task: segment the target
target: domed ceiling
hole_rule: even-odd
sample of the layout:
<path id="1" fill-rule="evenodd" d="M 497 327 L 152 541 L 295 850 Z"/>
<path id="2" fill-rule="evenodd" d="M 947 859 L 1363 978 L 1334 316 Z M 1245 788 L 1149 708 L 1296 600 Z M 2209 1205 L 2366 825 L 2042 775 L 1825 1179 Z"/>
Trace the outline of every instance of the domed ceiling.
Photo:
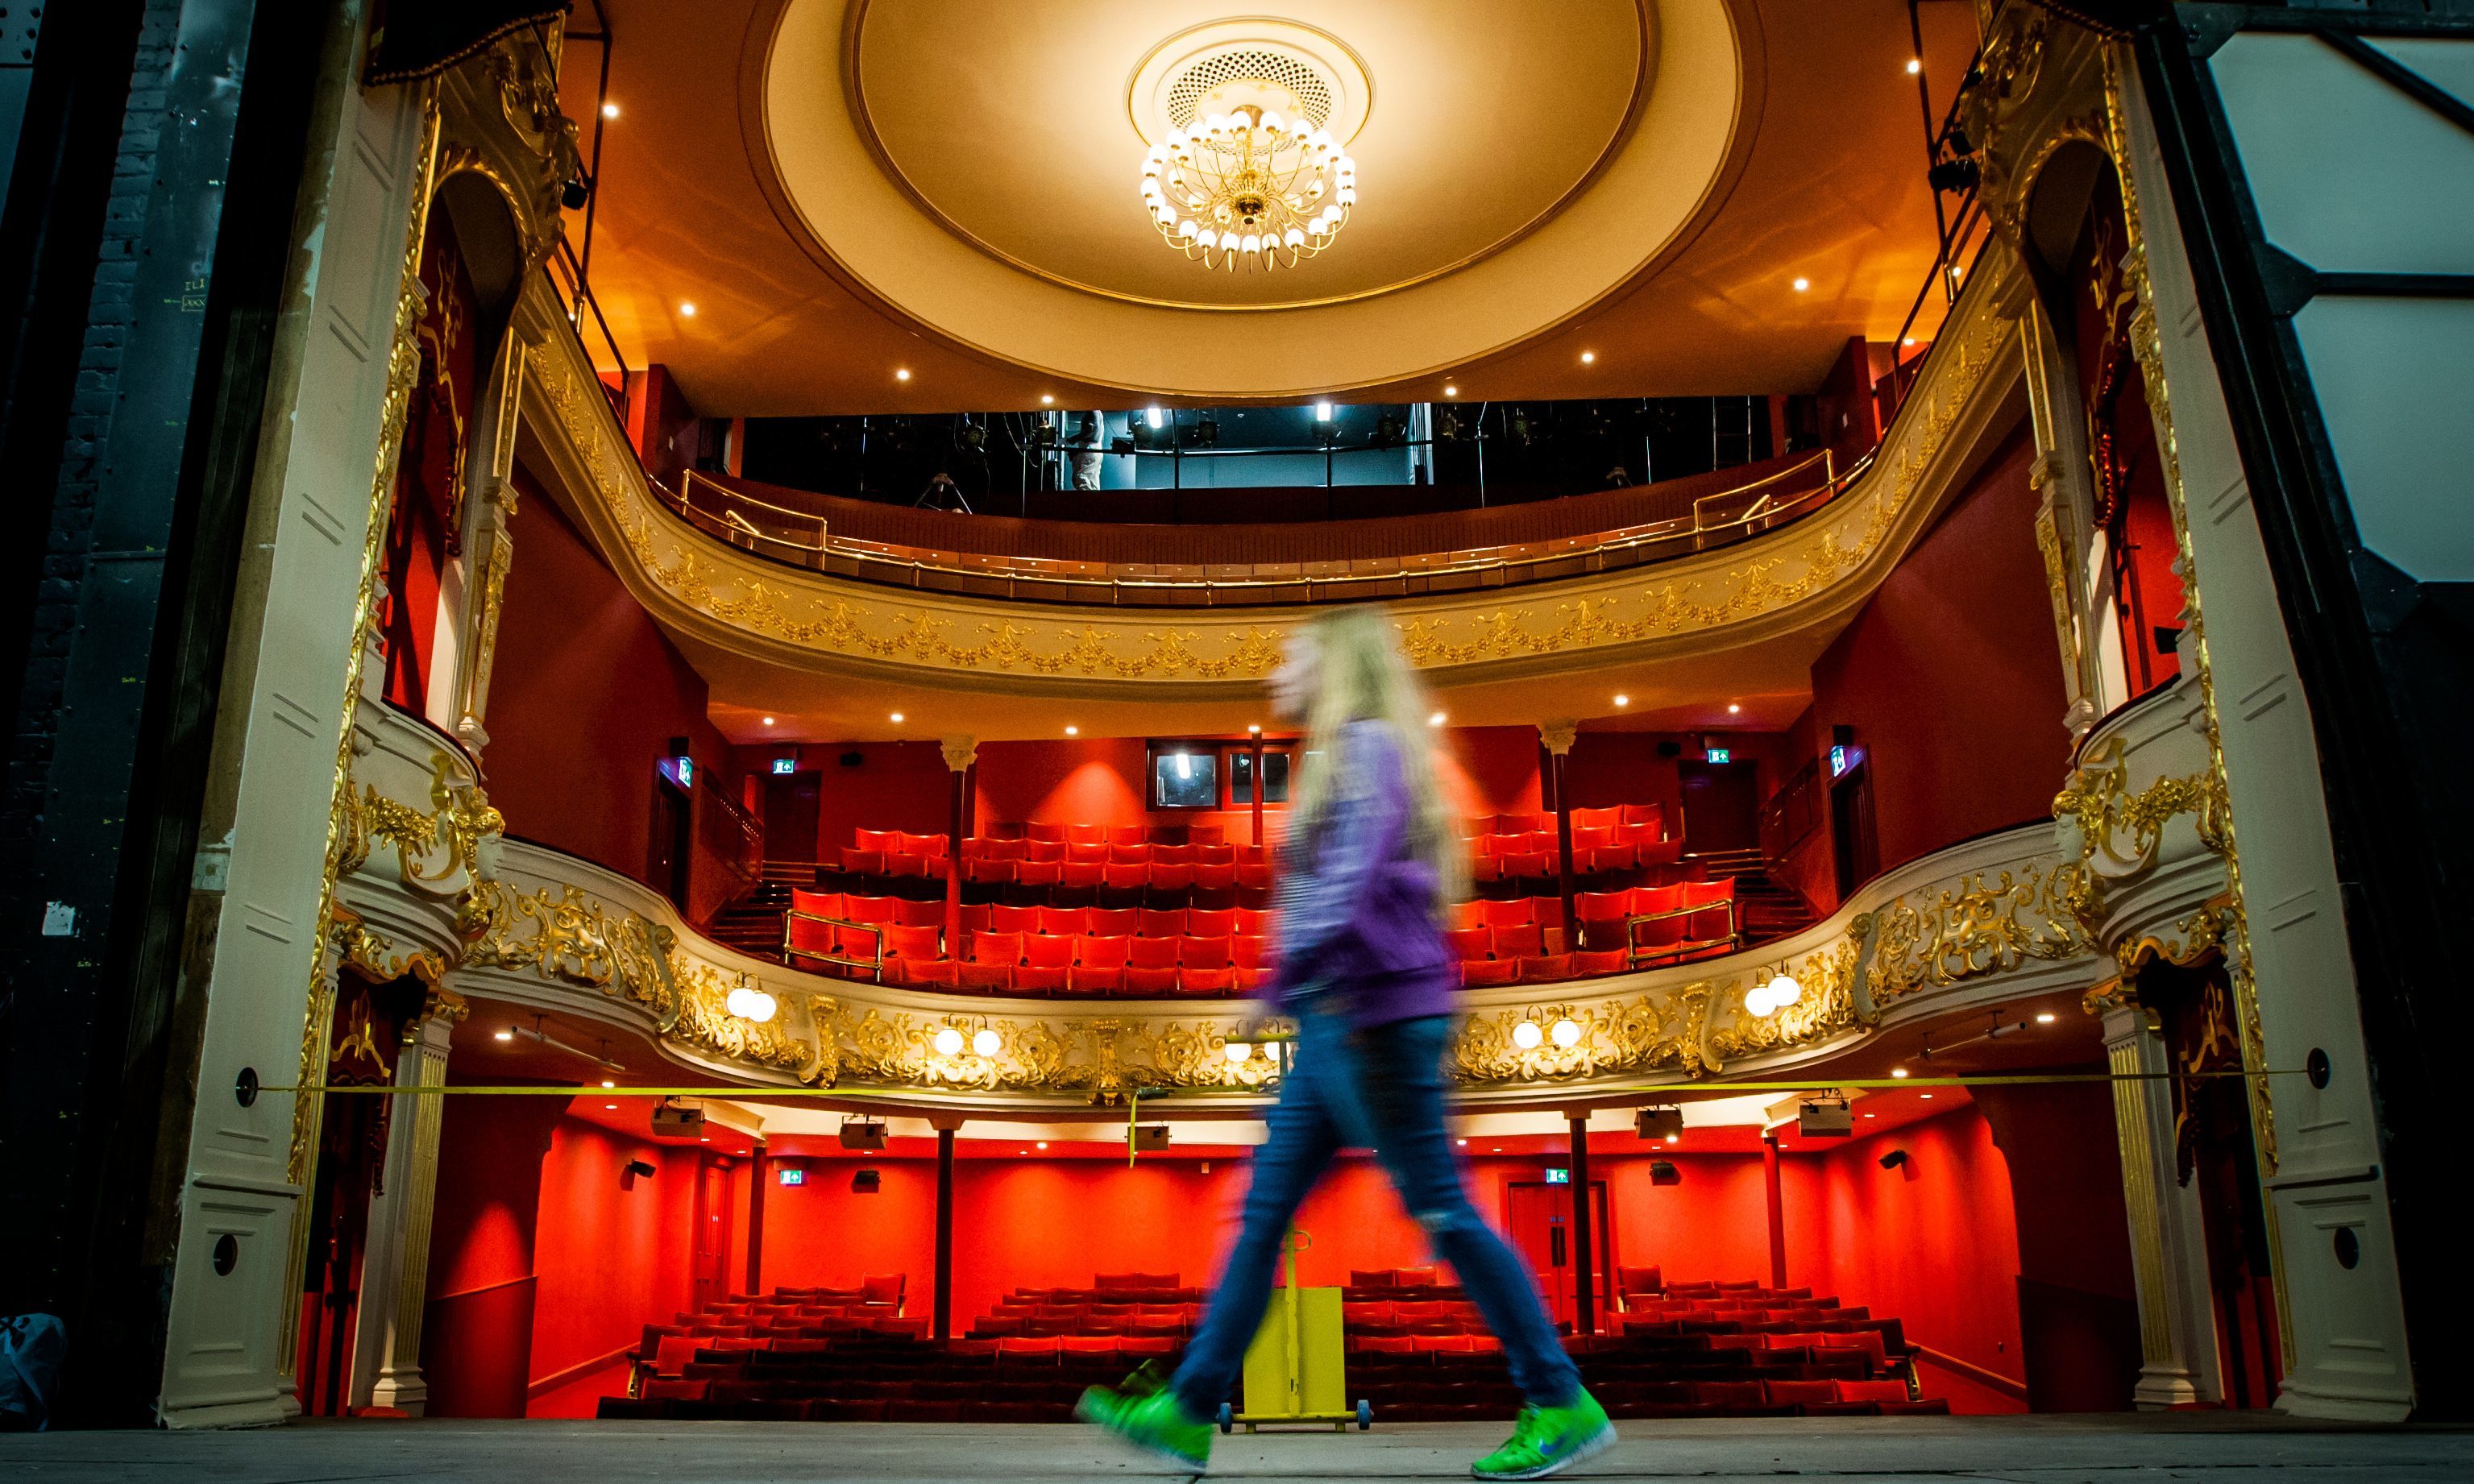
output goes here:
<path id="1" fill-rule="evenodd" d="M 594 290 L 629 364 L 665 363 L 702 414 L 757 416 L 1134 403 L 1138 398 L 1289 399 L 1336 392 L 1431 400 L 1449 378 L 1465 398 L 1808 391 L 1850 336 L 1894 334 L 1931 259 L 1905 5 L 1857 0 L 1817 11 L 1790 0 L 1299 0 L 1271 14 L 1235 15 L 1197 0 L 607 0 L 614 43 L 593 262 Z M 1146 151 L 1194 116 L 1271 94 L 1302 109 L 1354 160 L 1359 198 L 1329 250 L 1288 268 L 1205 269 L 1162 239 L 1140 195 Z M 1964 6 L 1926 8 L 1928 71 L 1954 80 L 1974 44 Z M 596 59 L 577 40 L 564 77 L 568 110 L 592 118 Z"/>

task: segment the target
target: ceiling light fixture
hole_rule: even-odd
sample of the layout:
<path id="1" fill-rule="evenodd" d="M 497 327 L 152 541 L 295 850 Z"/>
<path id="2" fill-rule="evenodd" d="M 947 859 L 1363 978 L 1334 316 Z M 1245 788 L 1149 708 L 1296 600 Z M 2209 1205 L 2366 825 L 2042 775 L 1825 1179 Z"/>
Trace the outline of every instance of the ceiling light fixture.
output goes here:
<path id="1" fill-rule="evenodd" d="M 2036 1014 L 2035 1019 L 2037 1024 L 2050 1024 L 2054 1023 L 2056 1017 L 2051 1011 Z"/>
<path id="2" fill-rule="evenodd" d="M 697 312 L 696 304 L 690 301 L 682 301 L 677 308 L 682 317 L 691 318 L 694 317 Z"/>
<path id="3" fill-rule="evenodd" d="M 1055 401 L 1055 395 L 1043 394 L 1040 398 L 1040 401 L 1043 406 L 1053 405 Z"/>
<path id="4" fill-rule="evenodd" d="M 1453 384 L 1445 384 L 1443 389 L 1443 395 L 1446 397 L 1457 397 L 1459 389 Z"/>
<path id="5" fill-rule="evenodd" d="M 762 718 L 762 725 L 768 727 L 776 725 L 776 718 L 769 716 L 765 716 Z"/>
<path id="6" fill-rule="evenodd" d="M 600 1085 L 605 1089 L 611 1089 L 615 1088 L 615 1081 L 611 1079 L 603 1079 Z"/>
<path id="7" fill-rule="evenodd" d="M 1907 75 L 1914 76 L 1920 74 L 1922 70 L 1922 63 L 1920 60 L 1911 58 L 1906 61 L 1904 69 Z"/>
<path id="8" fill-rule="evenodd" d="M 1428 722 L 1429 727 L 1439 728 L 1445 724 L 1446 716 L 1444 712 L 1438 710 L 1429 715 Z"/>
<path id="9" fill-rule="evenodd" d="M 728 992 L 725 997 L 725 1009 L 730 1015 L 760 1024 L 767 1023 L 775 1017 L 778 1007 L 774 996 L 746 982 L 742 975 L 741 983 Z"/>
<path id="10" fill-rule="evenodd" d="M 963 1034 L 956 1027 L 948 1026 L 937 1030 L 933 1039 L 934 1049 L 940 1056 L 951 1057 L 958 1055 L 964 1046 Z"/>
<path id="11" fill-rule="evenodd" d="M 984 1058 L 993 1058 L 1002 1049 L 1002 1036 L 991 1028 L 983 1027 L 973 1034 L 971 1041 L 974 1053 Z"/>
<path id="12" fill-rule="evenodd" d="M 1906 1079 L 1909 1075 L 1908 1070 L 1903 1066 L 1891 1068 L 1890 1076 L 1896 1079 Z"/>
<path id="13" fill-rule="evenodd" d="M 618 118 L 620 113 L 619 105 L 605 102 L 600 108 L 603 118 L 613 119 Z"/>
<path id="14" fill-rule="evenodd" d="M 1064 727 L 1064 734 L 1070 737 L 1079 735 L 1079 727 L 1069 724 Z"/>
<path id="15" fill-rule="evenodd" d="M 894 724 L 902 724 L 905 720 L 905 714 L 898 711 L 890 713 L 889 718 L 890 722 Z"/>
<path id="16" fill-rule="evenodd" d="M 1627 694 L 1618 694 L 1613 697 L 1613 705 L 1620 709 L 1629 706 L 1629 698 Z"/>
<path id="17" fill-rule="evenodd" d="M 1594 351 L 1587 350 L 1580 353 L 1579 359 L 1583 365 L 1593 364 L 1596 358 Z"/>
<path id="18" fill-rule="evenodd" d="M 1800 293 L 1808 291 L 1810 284 L 1807 277 L 1799 276 L 1792 280 L 1793 290 Z"/>
<path id="19" fill-rule="evenodd" d="M 1741 707 L 1739 704 L 1730 704 L 1727 707 L 1728 713 L 1732 715 L 1740 713 Z"/>
<path id="20" fill-rule="evenodd" d="M 515 1039 L 513 1030 L 508 1028 L 502 1028 L 494 1033 L 494 1039 L 499 1041 L 511 1041 Z"/>
<path id="21" fill-rule="evenodd" d="M 1139 190 L 1144 206 L 1167 245 L 1209 269 L 1293 267 L 1333 246 L 1357 199 L 1356 165 L 1323 125 L 1329 103 L 1310 103 L 1280 83 L 1257 77 L 1227 80 L 1266 99 L 1204 116 L 1175 120 L 1165 139 L 1146 152 Z"/>

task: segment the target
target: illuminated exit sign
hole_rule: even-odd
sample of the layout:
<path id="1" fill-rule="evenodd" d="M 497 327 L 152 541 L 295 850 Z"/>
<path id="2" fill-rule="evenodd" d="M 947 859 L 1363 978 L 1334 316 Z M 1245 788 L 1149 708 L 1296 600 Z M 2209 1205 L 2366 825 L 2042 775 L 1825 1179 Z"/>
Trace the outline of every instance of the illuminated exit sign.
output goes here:
<path id="1" fill-rule="evenodd" d="M 1714 764 L 1728 764 L 1732 758 L 1732 749 L 1723 747 L 1710 747 L 1706 750 L 1706 761 Z"/>
<path id="2" fill-rule="evenodd" d="M 771 774 L 784 776 L 795 774 L 797 760 L 793 757 L 779 757 L 772 761 Z"/>
<path id="3" fill-rule="evenodd" d="M 780 1185 L 788 1186 L 797 1186 L 804 1185 L 806 1173 L 803 1167 L 792 1166 L 780 1169 L 778 1173 Z"/>
<path id="4" fill-rule="evenodd" d="M 1570 1181 L 1570 1171 L 1566 1168 L 1548 1168 L 1543 1173 L 1545 1183 L 1552 1185 L 1568 1185 Z"/>

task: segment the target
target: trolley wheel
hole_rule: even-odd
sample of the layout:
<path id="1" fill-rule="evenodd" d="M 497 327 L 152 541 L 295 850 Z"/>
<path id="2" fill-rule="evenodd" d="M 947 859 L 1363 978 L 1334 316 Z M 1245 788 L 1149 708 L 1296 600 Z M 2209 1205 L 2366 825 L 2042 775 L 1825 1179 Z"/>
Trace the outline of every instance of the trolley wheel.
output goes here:
<path id="1" fill-rule="evenodd" d="M 1356 1403 L 1355 1416 L 1359 1430 L 1370 1430 L 1372 1423 L 1372 1410 L 1370 1400 L 1361 1398 Z"/>
<path id="2" fill-rule="evenodd" d="M 1225 1435 L 1233 1432 L 1233 1409 L 1230 1403 L 1224 1401 L 1219 1407 L 1216 1420 L 1220 1433 Z"/>

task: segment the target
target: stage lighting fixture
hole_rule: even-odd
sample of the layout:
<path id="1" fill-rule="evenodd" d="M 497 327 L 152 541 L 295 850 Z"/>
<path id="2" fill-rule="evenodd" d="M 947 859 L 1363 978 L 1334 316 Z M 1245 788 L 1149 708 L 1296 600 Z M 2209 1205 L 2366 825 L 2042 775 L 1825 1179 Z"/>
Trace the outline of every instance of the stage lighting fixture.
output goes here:
<path id="1" fill-rule="evenodd" d="M 1169 1126 L 1165 1124 L 1136 1125 L 1131 1131 L 1133 1148 L 1139 1152 L 1165 1152 L 1171 1145 L 1171 1132 Z"/>
<path id="2" fill-rule="evenodd" d="M 1643 1108 L 1637 1115 L 1637 1136 L 1645 1140 L 1655 1140 L 1680 1136 L 1684 1129 L 1684 1115 L 1680 1107 Z"/>
<path id="3" fill-rule="evenodd" d="M 839 1142 L 843 1148 L 874 1152 L 886 1148 L 886 1127 L 884 1122 L 874 1119 L 859 1119 L 843 1123 L 838 1130 Z"/>
<path id="4" fill-rule="evenodd" d="M 667 1101 L 654 1109 L 650 1120 L 651 1132 L 658 1136 L 703 1136 L 705 1113 L 701 1107 Z"/>
<path id="5" fill-rule="evenodd" d="M 1816 1101 L 1800 1104 L 1798 1112 L 1799 1135 L 1809 1137 L 1843 1137 L 1851 1136 L 1853 1119 L 1849 1104 L 1844 1101 Z"/>

